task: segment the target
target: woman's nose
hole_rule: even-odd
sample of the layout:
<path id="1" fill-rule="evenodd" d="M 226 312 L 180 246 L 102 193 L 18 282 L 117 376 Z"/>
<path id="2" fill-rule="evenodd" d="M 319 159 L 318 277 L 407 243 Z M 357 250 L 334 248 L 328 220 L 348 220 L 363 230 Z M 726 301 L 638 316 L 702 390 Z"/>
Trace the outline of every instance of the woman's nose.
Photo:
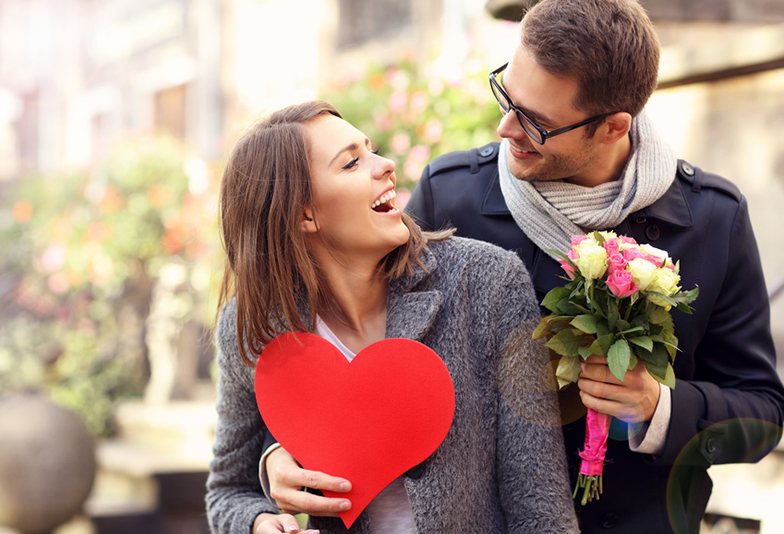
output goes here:
<path id="1" fill-rule="evenodd" d="M 394 173 L 396 166 L 394 161 L 390 159 L 386 158 L 382 156 L 377 156 L 377 163 L 374 169 L 374 179 L 384 179 L 390 174 Z"/>

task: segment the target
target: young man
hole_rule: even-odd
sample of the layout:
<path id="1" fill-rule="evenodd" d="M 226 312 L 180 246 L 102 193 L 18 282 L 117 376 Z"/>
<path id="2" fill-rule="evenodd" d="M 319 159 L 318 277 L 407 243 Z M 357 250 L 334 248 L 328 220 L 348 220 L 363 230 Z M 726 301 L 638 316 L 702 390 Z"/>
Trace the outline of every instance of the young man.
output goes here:
<path id="1" fill-rule="evenodd" d="M 599 500 L 576 506 L 583 532 L 664 533 L 697 532 L 713 485 L 706 471 L 712 464 L 757 461 L 779 442 L 784 411 L 784 390 L 776 371 L 765 284 L 745 199 L 731 182 L 678 160 L 654 130 L 643 109 L 657 83 L 659 44 L 650 20 L 635 0 L 544 0 L 528 12 L 521 24 L 521 41 L 508 64 L 491 73 L 489 82 L 503 114 L 498 130 L 502 143 L 438 157 L 426 168 L 406 209 L 427 229 L 455 226 L 459 235 L 485 240 L 517 252 L 528 267 L 540 301 L 551 288 L 563 284 L 563 270 L 546 249 L 568 250 L 571 235 L 593 230 L 611 230 L 668 251 L 681 265 L 682 287 L 701 289 L 692 315 L 672 312 L 680 349 L 674 364 L 677 381 L 674 391 L 660 385 L 639 365 L 622 382 L 612 376 L 604 360 L 595 356 L 585 363 L 580 381 L 563 395 L 564 432 L 571 473 L 576 480 L 585 429 L 585 418 L 574 414 L 574 403 L 615 416 L 604 471 L 604 491 Z"/>

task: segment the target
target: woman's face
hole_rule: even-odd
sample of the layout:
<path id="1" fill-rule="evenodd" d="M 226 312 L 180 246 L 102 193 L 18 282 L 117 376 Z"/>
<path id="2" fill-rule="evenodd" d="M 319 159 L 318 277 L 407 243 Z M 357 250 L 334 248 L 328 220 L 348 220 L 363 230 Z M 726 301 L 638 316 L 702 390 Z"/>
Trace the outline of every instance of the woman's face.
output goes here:
<path id="1" fill-rule="evenodd" d="M 311 146 L 311 171 L 314 206 L 306 208 L 306 215 L 314 221 L 302 223 L 306 231 L 319 234 L 333 251 L 344 257 L 377 261 L 409 239 L 409 229 L 402 223 L 401 212 L 395 205 L 395 188 L 396 182 L 394 162 L 375 154 L 368 138 L 346 121 L 331 115 L 323 115 L 308 124 L 307 129 Z"/>

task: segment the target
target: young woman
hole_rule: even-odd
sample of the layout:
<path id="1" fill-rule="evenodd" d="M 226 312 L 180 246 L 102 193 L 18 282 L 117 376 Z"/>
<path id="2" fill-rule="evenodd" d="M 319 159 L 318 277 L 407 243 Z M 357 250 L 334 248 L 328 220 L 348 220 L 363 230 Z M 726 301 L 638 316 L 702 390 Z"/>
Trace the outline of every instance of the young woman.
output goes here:
<path id="1" fill-rule="evenodd" d="M 499 354 L 514 336 L 527 335 L 519 325 L 538 316 L 538 308 L 527 272 L 515 254 L 484 243 L 451 237 L 449 233 L 425 234 L 395 205 L 395 165 L 375 152 L 369 140 L 327 103 L 318 101 L 284 108 L 260 123 L 237 144 L 226 166 L 219 197 L 227 264 L 220 294 L 217 332 L 219 375 L 217 408 L 219 416 L 208 485 L 207 506 L 212 532 L 256 534 L 299 531 L 295 519 L 264 498 L 257 474 L 266 428 L 256 406 L 253 365 L 267 342 L 288 331 L 311 331 L 333 342 L 349 359 L 368 345 L 388 337 L 410 338 L 429 346 L 444 360 L 454 383 L 456 407 L 452 427 L 442 444 L 424 463 L 419 477 L 401 476 L 378 495 L 352 525 L 350 533 L 577 532 L 577 526 L 568 485 L 560 428 L 536 425 L 512 410 L 499 393 L 496 372 Z M 347 532 L 338 517 L 310 517 L 310 527 L 325 532 Z M 531 396 L 536 408 L 558 417 L 555 391 Z"/>

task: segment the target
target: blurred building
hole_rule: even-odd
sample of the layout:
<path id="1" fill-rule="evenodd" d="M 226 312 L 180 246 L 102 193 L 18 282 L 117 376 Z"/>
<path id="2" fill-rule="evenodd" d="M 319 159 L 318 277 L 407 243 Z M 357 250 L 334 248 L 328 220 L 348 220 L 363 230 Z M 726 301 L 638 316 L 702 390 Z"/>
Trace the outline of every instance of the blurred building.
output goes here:
<path id="1" fill-rule="evenodd" d="M 33 172 L 47 173 L 68 167 L 85 165 L 105 153 L 114 140 L 126 134 L 165 131 L 187 143 L 206 159 L 220 159 L 230 136 L 252 115 L 316 95 L 320 84 L 334 76 L 351 76 L 371 58 L 378 62 L 393 61 L 401 48 L 458 63 L 467 54 L 469 18 L 491 20 L 481 0 L 374 0 L 103 0 L 0 0 L 0 156 L 0 181 Z"/>

